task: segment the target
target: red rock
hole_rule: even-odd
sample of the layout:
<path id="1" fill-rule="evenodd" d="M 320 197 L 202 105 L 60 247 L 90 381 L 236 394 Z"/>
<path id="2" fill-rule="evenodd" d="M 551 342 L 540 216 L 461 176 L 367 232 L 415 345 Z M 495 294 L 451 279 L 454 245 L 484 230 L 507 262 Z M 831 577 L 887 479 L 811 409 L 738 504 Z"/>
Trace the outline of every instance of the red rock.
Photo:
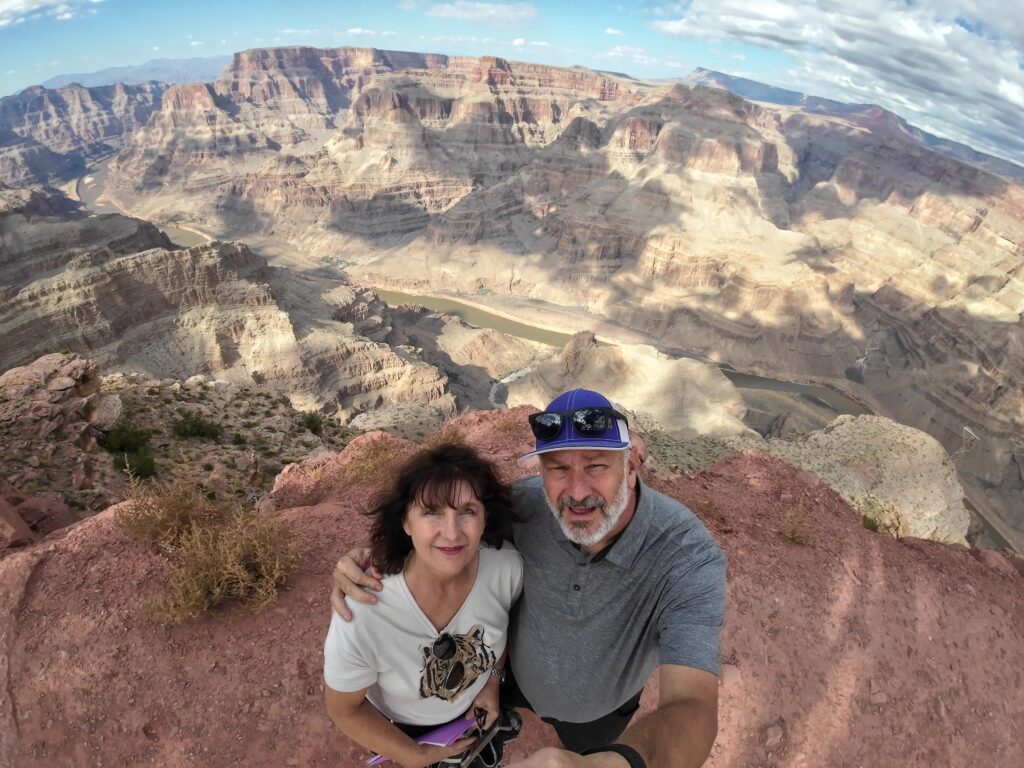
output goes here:
<path id="1" fill-rule="evenodd" d="M 0 550 L 13 546 L 29 544 L 34 541 L 35 537 L 31 530 L 15 509 L 5 501 L 0 498 Z"/>
<path id="2" fill-rule="evenodd" d="M 993 571 L 1009 576 L 1019 576 L 1018 570 L 1006 557 L 996 550 L 986 549 L 971 549 L 970 554 Z"/>
<path id="3" fill-rule="evenodd" d="M 50 380 L 47 384 L 47 389 L 53 391 L 61 391 L 71 389 L 75 387 L 76 381 L 72 378 L 65 376 L 60 376 Z"/>

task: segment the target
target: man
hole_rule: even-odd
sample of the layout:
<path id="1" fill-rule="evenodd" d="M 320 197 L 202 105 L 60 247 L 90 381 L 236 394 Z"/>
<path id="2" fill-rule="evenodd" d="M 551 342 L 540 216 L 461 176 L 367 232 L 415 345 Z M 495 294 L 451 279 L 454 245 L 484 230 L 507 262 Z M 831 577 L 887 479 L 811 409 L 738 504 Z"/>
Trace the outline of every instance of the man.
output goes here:
<path id="1" fill-rule="evenodd" d="M 554 727 L 566 749 L 542 749 L 512 768 L 696 768 L 704 763 L 717 733 L 719 637 L 725 606 L 725 556 L 704 526 L 686 507 L 640 483 L 625 417 L 600 393 L 579 389 L 559 395 L 544 412 L 529 417 L 537 448 L 524 457 L 539 456 L 541 475 L 516 482 L 518 509 L 524 520 L 515 531 L 515 543 L 524 559 L 524 592 L 512 615 L 509 675 L 501 693 L 506 704 L 529 707 Z M 359 549 L 338 562 L 332 603 L 344 619 L 350 616 L 341 593 L 361 602 L 375 602 L 360 586 L 379 589 L 379 583 L 358 566 Z M 658 709 L 627 727 L 639 704 L 641 689 L 657 665 L 659 677 Z"/>

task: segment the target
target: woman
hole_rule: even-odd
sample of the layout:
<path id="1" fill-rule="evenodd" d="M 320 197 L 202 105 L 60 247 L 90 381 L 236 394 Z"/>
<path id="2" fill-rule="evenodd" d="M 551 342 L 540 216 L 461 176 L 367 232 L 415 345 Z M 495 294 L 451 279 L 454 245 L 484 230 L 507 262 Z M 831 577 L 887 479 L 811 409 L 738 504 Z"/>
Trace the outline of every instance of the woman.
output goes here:
<path id="1" fill-rule="evenodd" d="M 348 624 L 334 614 L 325 644 L 325 696 L 328 713 L 343 732 L 356 742 L 408 768 L 423 768 L 466 750 L 474 740 L 466 737 L 447 747 L 416 744 L 416 737 L 466 714 L 469 727 L 478 708 L 486 711 L 485 729 L 499 716 L 498 687 L 504 668 L 508 613 L 522 588 L 522 559 L 506 539 L 510 539 L 514 513 L 508 489 L 493 466 L 465 445 L 447 444 L 415 454 L 399 471 L 394 487 L 371 509 L 371 563 L 385 576 L 377 605 L 370 610 L 355 607 L 356 620 Z"/>

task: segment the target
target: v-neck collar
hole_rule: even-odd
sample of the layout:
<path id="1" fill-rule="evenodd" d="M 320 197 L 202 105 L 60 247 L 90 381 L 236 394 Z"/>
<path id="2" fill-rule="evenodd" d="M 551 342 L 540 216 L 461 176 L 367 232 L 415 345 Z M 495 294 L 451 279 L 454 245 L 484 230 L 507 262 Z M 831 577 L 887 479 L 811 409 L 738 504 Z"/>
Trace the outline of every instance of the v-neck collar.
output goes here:
<path id="1" fill-rule="evenodd" d="M 440 629 L 436 628 L 427 616 L 413 595 L 405 578 L 404 569 L 397 574 L 400 586 L 405 596 L 413 608 L 415 613 L 429 629 L 433 636 L 439 636 L 448 631 L 460 616 L 481 582 L 481 571 L 483 566 L 482 549 L 478 553 L 477 572 L 470 590 L 459 607 L 446 626 Z"/>

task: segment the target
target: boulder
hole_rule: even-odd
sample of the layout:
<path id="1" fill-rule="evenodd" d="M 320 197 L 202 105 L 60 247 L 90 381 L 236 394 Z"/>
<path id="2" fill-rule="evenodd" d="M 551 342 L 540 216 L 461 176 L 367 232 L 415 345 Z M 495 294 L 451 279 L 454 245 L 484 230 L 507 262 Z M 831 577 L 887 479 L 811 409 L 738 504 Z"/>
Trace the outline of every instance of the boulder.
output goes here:
<path id="1" fill-rule="evenodd" d="M 6 500 L 0 499 L 0 550 L 13 546 L 25 545 L 33 542 L 35 537 L 31 530 L 15 509 Z"/>

